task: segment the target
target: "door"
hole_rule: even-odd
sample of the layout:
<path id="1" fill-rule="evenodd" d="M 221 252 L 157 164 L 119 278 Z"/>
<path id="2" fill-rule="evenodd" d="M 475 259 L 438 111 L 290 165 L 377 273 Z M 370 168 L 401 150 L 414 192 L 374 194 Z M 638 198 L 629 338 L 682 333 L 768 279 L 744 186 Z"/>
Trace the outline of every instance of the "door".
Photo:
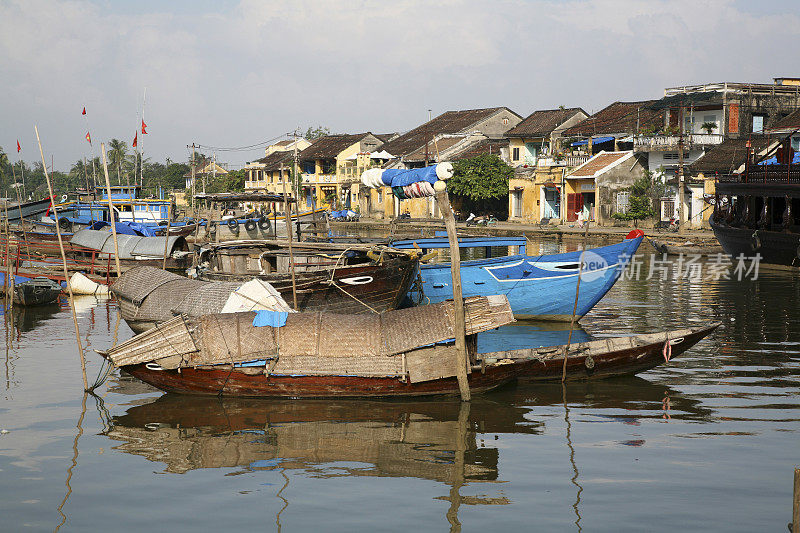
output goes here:
<path id="1" fill-rule="evenodd" d="M 522 190 L 513 190 L 512 193 L 512 217 L 518 218 L 522 216 Z"/>
<path id="2" fill-rule="evenodd" d="M 583 195 L 580 193 L 567 193 L 567 221 L 573 222 L 577 220 L 579 211 L 580 213 L 583 209 Z"/>

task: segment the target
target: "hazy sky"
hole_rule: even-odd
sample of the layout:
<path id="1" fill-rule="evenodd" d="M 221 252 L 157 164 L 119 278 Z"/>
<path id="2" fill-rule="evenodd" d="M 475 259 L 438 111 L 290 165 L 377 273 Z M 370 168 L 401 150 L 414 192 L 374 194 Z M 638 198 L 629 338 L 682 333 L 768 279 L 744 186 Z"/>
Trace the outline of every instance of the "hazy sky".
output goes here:
<path id="1" fill-rule="evenodd" d="M 38 124 L 48 162 L 53 153 L 57 169 L 64 170 L 91 151 L 84 138 L 88 126 L 80 110 L 85 106 L 97 156 L 100 142 L 116 137 L 130 144 L 137 126 L 146 87 L 145 120 L 149 127 L 143 150 L 155 161 L 188 159 L 187 143 L 224 147 L 251 145 L 299 128 L 322 125 L 338 133 L 405 131 L 446 110 L 506 106 L 523 116 L 538 109 L 579 106 L 591 113 L 614 101 L 659 98 L 669 86 L 724 81 L 771 83 L 774 76 L 800 76 L 800 1 L 653 0 L 551 1 L 366 0 L 100 1 L 0 0 L 0 144 L 14 161 L 19 137 L 26 162 L 39 159 L 33 127 Z M 218 159 L 237 165 L 264 155 L 260 149 L 247 152 L 218 152 Z"/>

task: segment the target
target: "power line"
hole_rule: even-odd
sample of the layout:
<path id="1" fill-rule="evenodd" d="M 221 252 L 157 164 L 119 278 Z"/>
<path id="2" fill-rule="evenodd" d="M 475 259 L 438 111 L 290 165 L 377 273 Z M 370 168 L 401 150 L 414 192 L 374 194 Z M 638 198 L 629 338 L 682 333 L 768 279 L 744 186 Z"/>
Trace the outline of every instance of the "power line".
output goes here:
<path id="1" fill-rule="evenodd" d="M 207 145 L 196 144 L 196 148 L 204 148 L 217 151 L 226 152 L 251 151 L 257 149 L 259 149 L 277 140 L 290 135 L 291 134 L 286 133 L 258 143 L 245 146 L 237 147 L 219 147 Z"/>

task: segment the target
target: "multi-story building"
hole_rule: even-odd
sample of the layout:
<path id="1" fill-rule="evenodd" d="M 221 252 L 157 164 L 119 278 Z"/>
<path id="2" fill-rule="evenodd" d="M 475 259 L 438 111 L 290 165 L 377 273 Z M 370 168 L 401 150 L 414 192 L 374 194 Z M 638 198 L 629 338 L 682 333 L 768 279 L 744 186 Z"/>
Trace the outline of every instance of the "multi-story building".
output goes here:
<path id="1" fill-rule="evenodd" d="M 494 108 L 448 111 L 411 130 L 388 141 L 380 148 L 392 158 L 383 166 L 387 168 L 417 168 L 438 162 L 458 159 L 471 152 L 484 153 L 494 150 L 504 159 L 508 158 L 506 142 L 493 142 L 502 140 L 504 134 L 523 120 L 520 116 L 506 107 L 494 107 Z M 380 203 L 383 207 L 383 216 L 392 217 L 403 213 L 422 218 L 437 215 L 435 203 L 431 198 L 420 198 L 401 200 L 387 194 L 380 197 Z M 373 216 L 382 216 L 378 211 L 374 192 L 368 195 L 366 191 L 362 191 L 362 213 L 366 212 Z M 372 200 L 370 208 L 365 211 L 368 196 Z"/>
<path id="2" fill-rule="evenodd" d="M 381 165 L 386 159 L 377 151 L 384 143 L 386 137 L 368 132 L 356 134 L 337 134 L 321 137 L 299 154 L 301 199 L 308 206 L 325 203 L 334 204 L 341 207 L 348 208 L 358 205 L 359 201 L 358 193 L 361 173 L 366 169 Z"/>
<path id="3" fill-rule="evenodd" d="M 262 192 L 282 193 L 283 181 L 289 178 L 294 160 L 295 147 L 298 154 L 303 150 L 309 147 L 312 143 L 302 138 L 284 140 L 266 147 L 264 157 L 246 164 L 244 168 L 247 173 L 244 189 Z M 291 192 L 292 188 L 287 181 L 287 189 Z"/>
<path id="4" fill-rule="evenodd" d="M 504 135 L 508 140 L 508 163 L 515 168 L 514 176 L 509 183 L 509 220 L 515 221 L 538 222 L 545 220 L 559 221 L 562 216 L 562 193 L 565 171 L 569 168 L 586 161 L 588 156 L 566 156 L 562 149 L 563 131 L 579 123 L 588 117 L 587 113 L 579 108 L 559 108 L 559 109 L 535 111 Z"/>

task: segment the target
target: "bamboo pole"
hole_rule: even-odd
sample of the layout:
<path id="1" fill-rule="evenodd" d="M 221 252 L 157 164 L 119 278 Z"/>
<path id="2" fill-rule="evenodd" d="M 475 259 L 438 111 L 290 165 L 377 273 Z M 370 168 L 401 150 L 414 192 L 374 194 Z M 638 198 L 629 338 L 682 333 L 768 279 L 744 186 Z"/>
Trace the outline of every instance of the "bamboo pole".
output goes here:
<path id="1" fill-rule="evenodd" d="M 462 401 L 470 401 L 471 397 L 468 380 L 467 369 L 469 364 L 465 337 L 465 320 L 460 271 L 460 254 L 456 231 L 455 220 L 446 190 L 436 192 L 436 199 L 444 219 L 449 241 L 451 258 L 451 274 L 453 286 L 453 292 L 455 316 L 455 344 L 457 351 L 458 362 L 457 367 L 457 378 Z"/>
<path id="2" fill-rule="evenodd" d="M 23 237 L 23 241 L 25 244 L 28 257 L 30 260 L 30 250 L 28 241 L 27 237 L 27 233 L 25 229 L 25 221 L 21 209 L 22 199 L 20 198 L 19 187 L 16 187 L 16 178 L 14 168 L 12 164 L 12 173 L 15 185 L 15 187 L 18 204 L 18 210 L 20 218 L 20 226 L 22 230 Z M 19 247 L 19 242 L 17 242 L 17 246 Z"/>
<path id="3" fill-rule="evenodd" d="M 68 273 L 67 264 L 60 228 L 58 222 L 58 212 L 55 200 L 52 205 L 55 224 L 56 233 L 62 258 L 63 273 L 66 282 L 72 316 L 81 363 L 84 391 L 88 391 L 88 386 L 85 357 L 82 345 L 75 306 L 73 294 Z M 50 197 L 54 199 L 54 194 L 44 157 L 37 126 L 35 126 L 35 131 L 40 152 L 43 164 L 43 170 L 46 180 Z"/>
<path id="4" fill-rule="evenodd" d="M 793 533 L 800 533 L 800 468 L 795 468 L 794 473 L 793 496 L 792 532 Z"/>
<path id="5" fill-rule="evenodd" d="M 285 179 L 282 180 L 283 186 L 285 216 L 285 220 L 288 242 L 290 269 L 292 284 L 292 291 L 294 310 L 299 311 L 298 307 L 294 260 L 293 255 L 292 238 L 291 217 Z"/>
<path id="6" fill-rule="evenodd" d="M 106 155 L 105 144 L 101 142 L 101 147 L 102 159 L 105 177 L 107 196 L 107 201 L 109 209 L 109 220 L 112 230 L 114 246 L 115 263 L 117 275 L 118 278 L 121 274 L 121 271 L 119 259 L 119 251 L 117 237 L 115 215 L 112 199 L 110 182 L 107 165 L 107 159 Z"/>
<path id="7" fill-rule="evenodd" d="M 168 206 L 168 210 L 167 217 L 168 221 L 166 230 L 165 235 L 165 242 L 162 269 L 166 270 L 166 265 L 168 250 L 168 246 L 169 234 L 171 223 L 171 211 L 172 205 L 171 202 Z"/>
<path id="8" fill-rule="evenodd" d="M 564 349 L 562 373 L 561 383 L 564 383 L 566 379 L 568 353 L 571 342 L 571 339 L 574 327 L 578 303 L 580 286 L 582 275 L 584 256 L 586 249 L 588 236 L 589 222 L 587 218 L 584 235 L 583 246 L 579 260 L 579 266 L 574 305 L 570 323 L 570 328 L 568 336 L 568 341 Z"/>
<path id="9" fill-rule="evenodd" d="M 8 211 L 6 201 L 4 201 L 4 206 L 5 218 L 4 222 L 5 238 L 5 251 L 4 264 L 6 268 L 6 273 L 4 279 L 4 300 L 6 311 L 13 305 L 13 297 L 12 293 L 13 289 L 13 282 L 11 276 L 11 269 L 9 249 L 10 247 L 10 237 Z"/>

